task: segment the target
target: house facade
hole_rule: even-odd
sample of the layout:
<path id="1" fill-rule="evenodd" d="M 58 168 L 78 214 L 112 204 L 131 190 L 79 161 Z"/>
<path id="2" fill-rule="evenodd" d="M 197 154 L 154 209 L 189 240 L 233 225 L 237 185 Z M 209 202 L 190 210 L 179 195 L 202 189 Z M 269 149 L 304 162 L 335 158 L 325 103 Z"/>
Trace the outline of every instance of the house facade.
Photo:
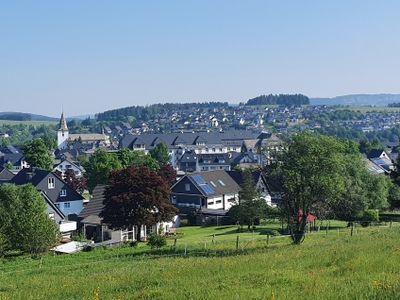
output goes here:
<path id="1" fill-rule="evenodd" d="M 63 175 L 68 170 L 72 170 L 74 173 L 76 177 L 82 177 L 84 172 L 84 168 L 81 166 L 79 164 L 67 159 L 65 159 L 55 166 L 54 171 L 58 171 Z"/>
<path id="2" fill-rule="evenodd" d="M 17 185 L 32 184 L 39 191 L 45 194 L 55 205 L 67 218 L 72 215 L 78 216 L 83 208 L 83 197 L 68 185 L 54 172 L 36 169 L 23 169 L 9 182 Z"/>
<path id="3" fill-rule="evenodd" d="M 223 132 L 191 132 L 164 134 L 154 134 L 128 135 L 124 136 L 120 142 L 119 148 L 127 148 L 133 150 L 141 150 L 147 152 L 154 148 L 157 144 L 162 143 L 167 145 L 171 159 L 171 164 L 176 167 L 181 156 L 188 151 L 192 151 L 197 154 L 221 154 L 231 152 L 241 153 L 244 141 L 257 139 L 260 134 L 259 132 L 248 131 L 244 130 L 231 130 Z"/>
<path id="4" fill-rule="evenodd" d="M 240 186 L 230 177 L 226 171 L 221 170 L 189 174 L 182 177 L 176 184 L 171 187 L 171 201 L 179 210 L 181 215 L 185 215 L 194 211 L 217 210 L 228 211 L 233 204 L 237 203 Z"/>

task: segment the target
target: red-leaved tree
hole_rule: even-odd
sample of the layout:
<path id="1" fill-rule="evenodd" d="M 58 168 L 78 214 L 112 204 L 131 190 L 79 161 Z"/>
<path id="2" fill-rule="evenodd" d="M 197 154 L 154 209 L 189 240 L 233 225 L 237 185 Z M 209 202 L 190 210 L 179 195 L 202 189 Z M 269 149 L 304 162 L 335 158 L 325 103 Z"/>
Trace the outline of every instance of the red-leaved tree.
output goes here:
<path id="1" fill-rule="evenodd" d="M 177 173 L 173 167 L 169 164 L 167 165 L 162 166 L 158 172 L 159 175 L 165 180 L 169 187 L 176 183 Z"/>
<path id="2" fill-rule="evenodd" d="M 77 177 L 72 169 L 69 169 L 65 171 L 64 176 L 64 180 L 72 189 L 76 190 L 79 194 L 83 194 L 83 193 L 87 188 L 87 182 L 86 178 L 82 177 Z"/>
<path id="3" fill-rule="evenodd" d="M 163 222 L 172 221 L 178 210 L 169 201 L 170 191 L 168 186 L 161 176 L 154 172 L 143 166 L 131 166 L 125 169 L 112 172 L 105 193 L 104 207 L 101 215 L 103 222 L 108 224 L 112 229 L 125 229 L 132 226 L 137 226 L 137 240 L 141 240 L 140 229 L 142 225 L 154 225 L 159 222 Z"/>

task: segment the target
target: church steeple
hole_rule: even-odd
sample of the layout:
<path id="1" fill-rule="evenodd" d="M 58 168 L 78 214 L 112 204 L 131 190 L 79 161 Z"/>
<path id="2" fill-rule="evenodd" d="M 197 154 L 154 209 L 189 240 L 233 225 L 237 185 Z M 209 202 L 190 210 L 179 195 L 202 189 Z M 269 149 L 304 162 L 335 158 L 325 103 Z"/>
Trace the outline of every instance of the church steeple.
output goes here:
<path id="1" fill-rule="evenodd" d="M 62 112 L 59 125 L 59 131 L 68 131 L 67 123 L 64 116 L 64 113 Z"/>
<path id="2" fill-rule="evenodd" d="M 68 140 L 69 134 L 66 120 L 64 116 L 64 113 L 62 112 L 59 124 L 59 128 L 57 131 L 57 139 L 58 149 L 63 149 L 67 148 L 68 144 Z"/>

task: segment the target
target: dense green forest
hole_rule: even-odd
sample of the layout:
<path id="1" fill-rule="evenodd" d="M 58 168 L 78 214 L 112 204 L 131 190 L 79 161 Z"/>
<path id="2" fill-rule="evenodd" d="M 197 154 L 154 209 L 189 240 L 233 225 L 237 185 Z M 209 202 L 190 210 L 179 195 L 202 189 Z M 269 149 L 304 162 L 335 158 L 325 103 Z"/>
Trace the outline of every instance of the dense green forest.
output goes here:
<path id="1" fill-rule="evenodd" d="M 146 106 L 134 106 L 111 110 L 96 114 L 96 119 L 99 121 L 112 121 L 116 120 L 121 121 L 127 121 L 133 124 L 135 120 L 147 121 L 153 118 L 158 114 L 169 113 L 173 111 L 197 109 L 211 110 L 217 108 L 226 107 L 230 104 L 227 102 L 204 102 L 202 103 L 176 103 L 154 104 Z"/>
<path id="2" fill-rule="evenodd" d="M 311 102 L 307 96 L 300 94 L 280 94 L 276 95 L 270 94 L 268 95 L 262 95 L 254 98 L 247 101 L 246 105 L 277 105 L 292 106 L 307 105 Z"/>

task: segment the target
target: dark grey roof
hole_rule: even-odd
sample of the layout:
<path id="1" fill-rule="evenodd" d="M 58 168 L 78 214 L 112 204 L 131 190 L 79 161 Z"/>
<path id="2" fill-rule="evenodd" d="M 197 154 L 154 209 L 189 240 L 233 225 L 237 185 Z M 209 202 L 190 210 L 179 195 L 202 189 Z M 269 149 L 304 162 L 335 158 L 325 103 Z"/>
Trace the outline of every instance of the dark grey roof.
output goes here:
<path id="1" fill-rule="evenodd" d="M 243 186 L 244 180 L 244 172 L 238 171 L 226 171 L 229 175 L 239 186 Z M 263 174 L 259 171 L 253 171 L 252 173 L 251 171 L 252 179 L 256 185 L 262 175 Z"/>
<path id="2" fill-rule="evenodd" d="M 256 139 L 259 135 L 259 133 L 250 131 L 240 130 L 229 130 L 231 131 L 219 132 L 208 132 L 186 133 L 155 134 L 127 135 L 122 138 L 120 142 L 120 148 L 131 148 L 133 144 L 144 144 L 148 150 L 155 146 L 154 141 L 158 138 L 170 148 L 174 148 L 181 144 L 192 145 L 196 145 L 197 140 L 210 145 L 221 145 L 228 144 L 234 146 L 240 146 L 243 140 Z"/>
<path id="3" fill-rule="evenodd" d="M 23 168 L 17 175 L 16 174 L 10 182 L 17 185 L 22 185 L 30 183 L 38 190 L 44 192 L 54 203 L 59 202 L 66 202 L 79 200 L 83 200 L 82 196 L 68 185 L 54 172 L 44 170 Z M 48 183 L 47 181 L 49 177 L 55 178 L 55 187 L 50 189 L 48 187 Z M 66 196 L 62 197 L 60 196 L 61 190 L 66 190 Z"/>
<path id="4" fill-rule="evenodd" d="M 11 145 L 8 145 L 3 147 L 0 149 L 0 153 L 1 152 L 5 154 L 13 154 L 22 153 L 22 150 L 15 146 Z"/>
<path id="5" fill-rule="evenodd" d="M 252 161 L 249 163 L 258 163 L 258 159 L 254 153 L 252 152 L 244 152 L 239 154 L 232 159 L 232 163 L 235 164 L 239 164 L 242 159 L 246 157 L 247 157 Z"/>
<path id="6" fill-rule="evenodd" d="M 212 195 L 218 195 L 234 193 L 238 193 L 240 190 L 240 186 L 230 177 L 226 171 L 222 170 L 214 170 L 216 171 L 211 171 L 195 173 L 187 175 L 191 180 L 200 190 L 204 192 L 204 190 L 201 185 L 199 185 L 196 179 L 196 176 L 201 176 L 208 185 L 214 192 Z M 207 193 L 203 193 L 208 197 Z"/>
<path id="7" fill-rule="evenodd" d="M 214 154 L 200 154 L 198 155 L 199 163 L 203 165 L 209 165 L 207 164 L 214 165 L 227 165 L 231 164 L 232 157 L 233 157 L 232 153 L 216 153 Z"/>
<path id="8" fill-rule="evenodd" d="M 0 167 L 0 183 L 10 182 L 9 181 L 14 177 L 14 174 L 6 168 L 1 166 Z"/>
<path id="9" fill-rule="evenodd" d="M 5 153 L 5 154 L 0 156 L 0 165 L 3 166 L 4 166 L 9 163 L 13 165 L 21 165 L 21 161 L 22 161 L 25 159 L 23 154 L 21 153 Z"/>
<path id="10" fill-rule="evenodd" d="M 179 160 L 181 163 L 185 163 L 189 162 L 196 163 L 199 155 L 197 154 L 193 151 L 186 151 L 181 157 Z"/>
<path id="11" fill-rule="evenodd" d="M 104 207 L 104 206 L 103 202 L 105 198 L 104 194 L 106 187 L 106 185 L 97 185 L 94 189 L 92 195 L 93 196 L 91 200 L 87 203 L 81 212 L 79 216 L 81 218 L 85 218 L 89 216 L 99 216 Z"/>
<path id="12" fill-rule="evenodd" d="M 367 156 L 369 159 L 373 158 L 377 158 L 381 156 L 384 151 L 385 150 L 374 149 L 370 151 L 369 151 L 367 155 Z"/>
<path id="13" fill-rule="evenodd" d="M 42 197 L 48 205 L 52 207 L 53 211 L 54 211 L 59 215 L 60 219 L 65 219 L 65 215 L 62 212 L 54 203 L 44 192 L 40 192 L 40 193 Z"/>

